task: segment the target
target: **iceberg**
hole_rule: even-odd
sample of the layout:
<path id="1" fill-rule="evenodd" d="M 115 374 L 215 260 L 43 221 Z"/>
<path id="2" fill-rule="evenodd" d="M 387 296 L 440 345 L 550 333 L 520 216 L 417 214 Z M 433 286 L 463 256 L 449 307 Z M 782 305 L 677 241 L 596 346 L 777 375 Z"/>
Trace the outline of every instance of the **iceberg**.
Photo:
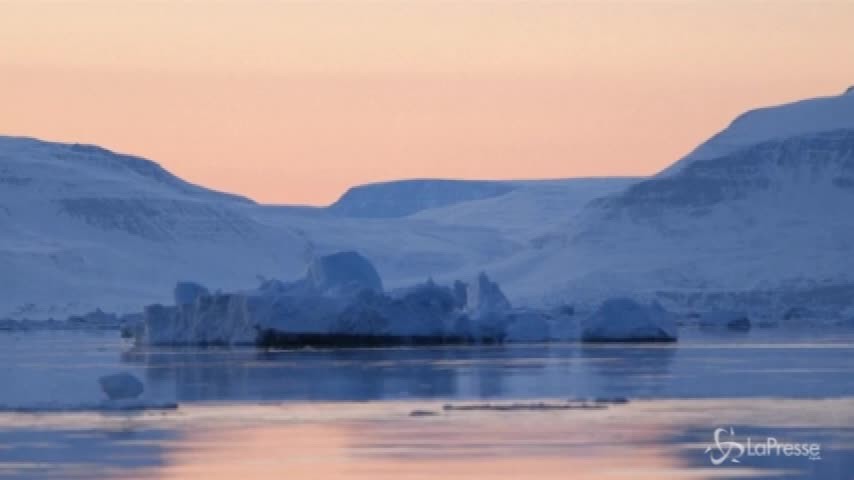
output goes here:
<path id="1" fill-rule="evenodd" d="M 133 315 L 119 315 L 115 313 L 105 312 L 99 308 L 89 312 L 70 316 L 64 320 L 51 317 L 45 319 L 17 318 L 0 318 L 0 331 L 69 331 L 92 330 L 121 330 L 126 328 L 133 319 Z"/>
<path id="2" fill-rule="evenodd" d="M 196 299 L 204 295 L 209 295 L 208 289 L 198 283 L 190 282 L 178 282 L 175 287 L 173 292 L 174 300 L 176 305 L 190 305 L 194 303 Z"/>
<path id="3" fill-rule="evenodd" d="M 700 327 L 709 327 L 726 328 L 730 330 L 741 331 L 749 331 L 751 328 L 751 321 L 748 315 L 743 312 L 723 310 L 716 310 L 703 313 L 700 317 Z"/>
<path id="4" fill-rule="evenodd" d="M 504 312 L 510 309 L 511 305 L 497 283 L 490 280 L 485 273 L 481 272 L 476 281 L 468 287 L 466 294 L 468 309 L 473 315 L 478 316 Z"/>
<path id="5" fill-rule="evenodd" d="M 332 347 L 464 344 L 488 344 L 512 342 L 576 341 L 580 336 L 579 324 L 573 308 L 564 306 L 553 310 L 514 308 L 496 283 L 483 272 L 470 284 L 457 280 L 450 285 L 439 285 L 431 279 L 417 285 L 388 292 L 383 290 L 381 278 L 369 260 L 355 252 L 343 252 L 313 259 L 302 278 L 292 281 L 264 280 L 257 289 L 231 293 L 209 293 L 188 283 L 176 289 L 176 306 L 151 305 L 146 308 L 141 322 L 125 332 L 134 335 L 137 345 L 251 345 L 268 348 Z"/>
<path id="6" fill-rule="evenodd" d="M 509 317 L 509 321 L 506 330 L 506 340 L 509 342 L 544 342 L 548 341 L 552 338 L 550 322 L 550 317 L 542 312 L 532 310 L 527 311 L 521 311 L 512 313 Z"/>
<path id="7" fill-rule="evenodd" d="M 380 292 L 383 288 L 381 279 L 374 267 L 368 260 L 356 252 L 352 251 L 346 251 L 316 258 L 309 266 L 306 279 L 316 291 L 321 293 L 346 294 L 368 289 Z"/>
<path id="8" fill-rule="evenodd" d="M 146 307 L 142 323 L 134 332 L 137 344 L 156 345 L 198 345 L 202 346 L 251 344 L 255 341 L 256 333 L 247 302 L 252 298 L 242 294 L 214 294 L 201 296 L 191 305 L 172 306 L 154 305 Z"/>
<path id="9" fill-rule="evenodd" d="M 110 400 L 121 400 L 134 399 L 138 397 L 143 393 L 144 389 L 142 382 L 133 375 L 125 371 L 120 373 L 104 376 L 99 379 L 100 386 Z"/>
<path id="10" fill-rule="evenodd" d="M 131 332 L 140 345 L 257 345 L 265 347 L 340 346 L 467 343 L 503 341 L 507 319 L 504 312 L 511 307 L 498 286 L 482 273 L 473 289 L 458 281 L 449 288 L 430 281 L 390 293 L 383 291 L 381 278 L 371 263 L 357 252 L 348 251 L 315 258 L 308 267 L 304 277 L 294 281 L 264 280 L 258 289 L 241 292 L 210 294 L 188 282 L 175 288 L 176 306 L 153 305 L 146 307 L 141 324 Z"/>
<path id="11" fill-rule="evenodd" d="M 263 346 L 289 347 L 309 345 L 314 346 L 370 346 L 474 343 L 481 339 L 457 327 L 464 314 L 459 308 L 452 289 L 429 282 L 392 294 L 388 294 L 368 289 L 364 290 L 351 299 L 344 300 L 325 297 L 314 297 L 315 307 L 311 310 L 316 314 L 311 325 L 295 326 L 289 316 L 262 323 L 262 337 L 257 343 Z M 294 298 L 296 308 L 312 301 L 312 297 Z"/>
<path id="12" fill-rule="evenodd" d="M 672 342 L 677 340 L 678 336 L 676 323 L 671 314 L 665 310 L 656 302 L 647 306 L 627 298 L 614 298 L 607 300 L 589 317 L 584 321 L 582 331 L 582 341 L 589 342 Z"/>

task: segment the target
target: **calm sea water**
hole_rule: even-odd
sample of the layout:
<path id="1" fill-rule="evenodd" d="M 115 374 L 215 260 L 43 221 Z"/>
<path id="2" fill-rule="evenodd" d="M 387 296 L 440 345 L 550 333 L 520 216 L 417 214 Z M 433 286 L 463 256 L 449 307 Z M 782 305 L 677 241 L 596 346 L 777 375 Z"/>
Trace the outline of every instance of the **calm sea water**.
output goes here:
<path id="1" fill-rule="evenodd" d="M 583 345 L 569 344 L 403 349 L 263 351 L 251 349 L 136 349 L 113 332 L 0 333 L 0 478 L 546 478 L 854 478 L 854 336 L 849 329 L 822 333 L 806 329 L 801 331 L 759 330 L 748 333 L 686 331 L 678 345 Z M 12 409 L 96 405 L 103 400 L 97 377 L 119 371 L 131 371 L 146 384 L 145 402 L 180 402 L 178 411 L 129 414 L 103 413 L 14 413 Z M 714 445 L 713 431 L 720 426 L 727 431 L 722 441 L 753 442 L 771 437 L 780 443 L 820 444 L 821 459 L 776 455 L 745 455 L 716 467 L 709 458 L 724 453 Z M 629 403 L 598 410 L 520 411 L 444 411 L 443 404 L 551 402 L 594 397 L 624 397 Z M 430 411 L 434 416 L 409 416 L 413 410 Z"/>

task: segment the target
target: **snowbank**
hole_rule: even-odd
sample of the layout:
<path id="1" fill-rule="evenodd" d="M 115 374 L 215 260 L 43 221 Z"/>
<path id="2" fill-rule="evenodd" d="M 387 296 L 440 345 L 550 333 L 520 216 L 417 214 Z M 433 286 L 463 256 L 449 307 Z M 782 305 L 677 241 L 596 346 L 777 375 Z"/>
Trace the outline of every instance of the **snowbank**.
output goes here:
<path id="1" fill-rule="evenodd" d="M 586 342 L 669 342 L 676 341 L 678 337 L 676 323 L 672 316 L 657 303 L 646 306 L 627 298 L 613 298 L 605 301 L 598 310 L 584 321 L 582 332 L 582 340 Z"/>

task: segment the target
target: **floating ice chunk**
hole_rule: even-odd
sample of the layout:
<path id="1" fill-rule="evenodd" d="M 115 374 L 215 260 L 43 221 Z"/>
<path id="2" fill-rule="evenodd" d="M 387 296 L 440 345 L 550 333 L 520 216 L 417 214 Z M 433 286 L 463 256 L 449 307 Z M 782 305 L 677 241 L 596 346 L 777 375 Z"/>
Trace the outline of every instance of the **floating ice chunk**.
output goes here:
<path id="1" fill-rule="evenodd" d="M 73 315 L 68 318 L 68 323 L 74 325 L 100 327 L 113 327 L 119 325 L 119 319 L 116 314 L 103 312 L 99 307 L 96 310 L 82 315 Z"/>
<path id="2" fill-rule="evenodd" d="M 576 315 L 573 308 L 561 307 L 554 314 L 549 323 L 550 327 L 550 341 L 578 341 L 581 336 L 581 329 L 579 319 Z"/>
<path id="3" fill-rule="evenodd" d="M 208 289 L 198 283 L 192 282 L 178 282 L 174 289 L 174 297 L 175 305 L 181 306 L 182 305 L 191 305 L 201 296 L 210 294 L 209 293 Z"/>
<path id="4" fill-rule="evenodd" d="M 516 311 L 508 316 L 509 321 L 506 330 L 505 340 L 509 342 L 543 342 L 548 341 L 552 338 L 549 317 L 542 312 L 530 310 Z"/>
<path id="5" fill-rule="evenodd" d="M 371 263 L 361 255 L 353 251 L 344 251 L 316 258 L 309 267 L 305 278 L 318 292 L 330 294 L 343 294 L 356 293 L 361 290 L 370 289 L 379 292 L 383 290 L 381 278 Z"/>
<path id="6" fill-rule="evenodd" d="M 469 286 L 466 295 L 468 310 L 475 316 L 479 316 L 497 312 L 503 312 L 509 310 L 512 306 L 501 290 L 498 284 L 490 280 L 485 273 L 481 272 L 475 282 Z"/>
<path id="7" fill-rule="evenodd" d="M 120 332 L 122 338 L 135 338 L 141 335 L 145 327 L 144 323 L 145 313 L 134 313 L 132 314 L 125 314 L 120 319 Z"/>
<path id="8" fill-rule="evenodd" d="M 99 379 L 101 387 L 110 400 L 119 400 L 134 399 L 138 397 L 143 393 L 144 389 L 142 382 L 133 375 L 125 372 L 104 376 Z"/>
<path id="9" fill-rule="evenodd" d="M 256 345 L 264 347 L 414 345 L 476 343 L 498 343 L 507 340 L 506 329 L 510 323 L 516 323 L 512 334 L 516 341 L 546 341 L 550 339 L 550 323 L 563 314 L 533 311 L 515 312 L 497 284 L 482 273 L 471 288 L 459 281 L 450 286 L 437 285 L 432 280 L 388 293 L 383 292 L 381 279 L 369 261 L 356 252 L 342 252 L 318 258 L 312 262 L 304 278 L 292 282 L 264 281 L 260 289 L 235 293 L 208 294 L 190 284 L 176 287 L 176 301 L 186 302 L 175 306 L 152 305 L 146 308 L 141 326 L 127 329 L 126 334 L 135 336 L 138 345 Z"/>
<path id="10" fill-rule="evenodd" d="M 667 342 L 676 341 L 678 336 L 676 324 L 672 316 L 657 303 L 648 306 L 642 305 L 628 298 L 617 298 L 607 300 L 600 306 L 598 310 L 584 321 L 582 332 L 582 340 L 586 342 Z"/>
<path id="11" fill-rule="evenodd" d="M 743 312 L 723 310 L 717 310 L 703 313 L 700 318 L 700 327 L 713 327 L 726 328 L 731 330 L 744 331 L 750 330 L 751 326 L 751 322 L 747 314 Z"/>
<path id="12" fill-rule="evenodd" d="M 455 280 L 453 287 L 453 293 L 455 300 L 457 308 L 465 308 L 467 301 L 468 295 L 467 291 L 468 287 L 467 284 L 459 280 Z"/>
<path id="13" fill-rule="evenodd" d="M 200 296 L 194 304 L 177 307 L 154 305 L 145 308 L 143 326 L 138 329 L 137 343 L 147 345 L 228 345 L 253 344 L 257 336 L 257 316 L 255 310 L 257 297 L 244 294 L 216 294 Z"/>
<path id="14" fill-rule="evenodd" d="M 578 321 L 574 315 L 574 310 L 563 307 L 552 310 L 528 309 L 515 309 L 506 314 L 507 319 L 505 341 L 510 342 L 536 342 L 559 341 L 577 341 L 580 337 Z"/>

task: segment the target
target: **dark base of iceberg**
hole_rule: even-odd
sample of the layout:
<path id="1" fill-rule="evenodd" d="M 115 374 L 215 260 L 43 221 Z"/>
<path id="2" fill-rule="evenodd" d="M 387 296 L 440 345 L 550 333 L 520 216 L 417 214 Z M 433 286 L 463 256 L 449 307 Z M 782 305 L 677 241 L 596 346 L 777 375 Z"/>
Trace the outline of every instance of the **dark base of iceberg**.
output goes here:
<path id="1" fill-rule="evenodd" d="M 349 348 L 415 346 L 471 345 L 480 344 L 499 344 L 504 342 L 504 336 L 478 338 L 462 336 L 430 335 L 414 335 L 360 334 L 332 333 L 303 333 L 285 332 L 268 329 L 260 333 L 256 342 L 257 346 L 263 348 L 279 348 L 283 349 L 300 348 Z"/>
<path id="2" fill-rule="evenodd" d="M 146 402 L 134 400 L 126 401 L 105 401 L 93 403 L 79 403 L 69 404 L 51 403 L 35 404 L 23 406 L 14 406 L 0 405 L 0 413 L 42 414 L 53 413 L 80 413 L 99 412 L 108 413 L 112 412 L 121 413 L 143 412 L 150 411 L 173 411 L 179 409 L 179 404 L 172 402 Z"/>

